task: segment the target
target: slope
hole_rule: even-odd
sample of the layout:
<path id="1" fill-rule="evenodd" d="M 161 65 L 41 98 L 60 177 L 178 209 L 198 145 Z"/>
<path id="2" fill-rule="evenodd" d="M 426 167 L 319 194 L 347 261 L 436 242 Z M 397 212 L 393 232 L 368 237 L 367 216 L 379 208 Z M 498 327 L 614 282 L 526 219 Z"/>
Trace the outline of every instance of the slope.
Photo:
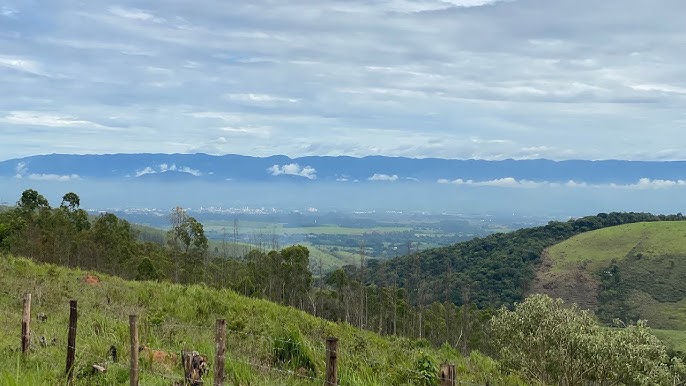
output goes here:
<path id="1" fill-rule="evenodd" d="M 535 281 L 530 292 L 546 293 L 595 311 L 602 321 L 609 322 L 616 318 L 626 321 L 646 319 L 652 327 L 668 330 L 660 334 L 665 338 L 683 345 L 686 334 L 686 237 L 686 221 L 626 224 L 583 233 L 548 248 L 543 256 L 543 262 L 539 267 Z"/>
<path id="2" fill-rule="evenodd" d="M 69 300 L 78 299 L 79 315 L 77 340 L 76 385 L 111 385 L 128 384 L 128 314 L 139 314 L 141 344 L 169 353 L 171 360 L 164 364 L 143 355 L 140 363 L 142 385 L 167 385 L 180 374 L 174 355 L 184 348 L 194 349 L 208 356 L 212 362 L 214 346 L 214 320 L 219 317 L 227 319 L 227 384 L 256 385 L 320 385 L 324 366 L 324 339 L 331 335 L 339 338 L 339 375 L 343 385 L 417 384 L 428 368 L 432 373 L 439 362 L 448 361 L 456 363 L 459 379 L 468 384 L 523 384 L 513 377 L 498 375 L 496 362 L 477 354 L 461 359 L 452 348 L 432 349 L 426 342 L 397 338 L 385 338 L 373 333 L 326 321 L 289 307 L 283 307 L 267 301 L 246 298 L 228 290 L 216 290 L 201 286 L 185 286 L 151 282 L 130 282 L 114 277 L 95 275 L 86 280 L 89 273 L 45 264 L 36 264 L 26 259 L 0 255 L 0 310 L 0 323 L 5 326 L 0 340 L 0 385 L 39 385 L 59 383 L 62 376 L 65 351 Z M 22 296 L 26 291 L 33 294 L 32 351 L 24 358 L 18 353 Z M 92 364 L 106 362 L 110 345 L 116 346 L 120 354 L 119 363 L 109 362 L 106 374 L 91 375 L 89 369 Z M 48 316 L 45 322 L 36 321 L 37 312 Z M 212 374 L 205 377 L 206 384 L 212 384 Z"/>

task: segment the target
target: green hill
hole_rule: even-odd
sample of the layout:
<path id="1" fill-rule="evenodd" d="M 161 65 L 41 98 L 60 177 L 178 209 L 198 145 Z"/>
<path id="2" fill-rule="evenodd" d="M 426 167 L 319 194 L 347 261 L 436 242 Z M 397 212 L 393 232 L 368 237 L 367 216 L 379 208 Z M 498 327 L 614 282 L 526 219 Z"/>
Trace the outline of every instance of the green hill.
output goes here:
<path id="1" fill-rule="evenodd" d="M 512 376 L 500 376 L 495 361 L 477 354 L 462 359 L 451 347 L 433 348 L 425 341 L 386 337 L 317 318 L 301 311 L 262 300 L 247 298 L 228 290 L 216 290 L 197 285 L 186 286 L 152 282 L 131 282 L 97 273 L 95 283 L 85 281 L 88 272 L 32 262 L 26 259 L 0 255 L 0 320 L 4 333 L 0 335 L 0 385 L 36 385 L 59 384 L 64 370 L 69 300 L 77 298 L 79 311 L 76 364 L 76 385 L 128 385 L 128 314 L 139 314 L 141 344 L 170 353 L 177 353 L 184 348 L 193 349 L 208 356 L 211 365 L 214 355 L 214 323 L 217 318 L 227 319 L 227 385 L 320 385 L 325 367 L 325 337 L 339 337 L 339 374 L 342 385 L 424 384 L 421 380 L 427 373 L 434 374 L 439 363 L 447 360 L 456 364 L 459 379 L 467 384 L 483 384 L 514 385 L 523 384 Z M 176 364 L 161 364 L 141 356 L 141 385 L 168 385 L 182 373 Z M 26 292 L 33 293 L 32 349 L 24 359 L 19 352 L 22 295 Z M 91 364 L 107 362 L 108 349 L 112 344 L 119 350 L 119 362 L 109 363 L 106 374 L 90 375 Z M 46 323 L 35 320 L 38 313 L 47 315 Z M 205 377 L 206 384 L 212 384 L 212 374 Z"/>
<path id="2" fill-rule="evenodd" d="M 617 318 L 627 322 L 645 318 L 652 327 L 668 331 L 655 332 L 683 350 L 686 349 L 686 273 L 686 222 L 680 221 L 626 224 L 583 233 L 548 248 L 545 252 L 531 291 L 545 293 L 593 310 L 605 323 Z"/>

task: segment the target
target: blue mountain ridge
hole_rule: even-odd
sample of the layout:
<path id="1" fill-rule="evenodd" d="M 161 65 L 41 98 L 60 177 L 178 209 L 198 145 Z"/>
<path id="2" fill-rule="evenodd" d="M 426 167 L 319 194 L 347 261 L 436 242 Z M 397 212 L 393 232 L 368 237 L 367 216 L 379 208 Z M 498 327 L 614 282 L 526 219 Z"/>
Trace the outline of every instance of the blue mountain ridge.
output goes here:
<path id="1" fill-rule="evenodd" d="M 519 180 L 562 182 L 573 180 L 577 182 L 596 183 L 632 184 L 643 178 L 666 180 L 686 180 L 686 161 L 565 160 L 555 161 L 543 159 L 527 160 L 474 160 L 370 156 L 358 158 L 347 156 L 311 156 L 292 158 L 282 155 L 258 157 L 231 154 L 219 156 L 204 154 L 112 154 L 88 155 L 48 154 L 0 161 L 0 175 L 5 177 L 39 175 L 78 175 L 81 179 L 180 181 L 195 180 L 218 181 L 288 181 L 307 182 L 330 181 L 367 181 L 376 174 L 377 180 L 434 182 L 440 179 L 486 181 L 510 177 Z"/>

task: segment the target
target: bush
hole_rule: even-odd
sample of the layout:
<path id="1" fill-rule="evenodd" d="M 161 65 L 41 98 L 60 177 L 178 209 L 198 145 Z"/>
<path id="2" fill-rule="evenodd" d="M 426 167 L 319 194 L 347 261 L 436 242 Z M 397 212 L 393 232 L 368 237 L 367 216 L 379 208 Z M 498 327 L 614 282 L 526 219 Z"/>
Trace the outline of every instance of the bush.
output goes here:
<path id="1" fill-rule="evenodd" d="M 502 308 L 492 320 L 493 336 L 503 365 L 512 370 L 520 372 L 525 378 L 534 383 L 565 385 L 581 385 L 595 381 L 635 385 L 678 384 L 685 376 L 684 367 L 679 359 L 668 357 L 666 347 L 652 334 L 643 321 L 628 327 L 623 326 L 613 329 L 599 326 L 591 314 L 585 311 L 579 311 L 576 306 L 566 307 L 561 299 L 554 300 L 545 295 L 535 295 L 516 305 L 514 311 Z"/>

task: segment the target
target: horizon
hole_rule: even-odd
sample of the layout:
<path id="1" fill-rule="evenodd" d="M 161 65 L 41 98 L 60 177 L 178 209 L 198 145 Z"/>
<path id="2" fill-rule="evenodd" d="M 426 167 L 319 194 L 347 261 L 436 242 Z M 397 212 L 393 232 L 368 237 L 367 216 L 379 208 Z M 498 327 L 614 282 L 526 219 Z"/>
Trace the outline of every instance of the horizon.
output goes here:
<path id="1" fill-rule="evenodd" d="M 267 155 L 256 155 L 233 153 L 214 154 L 202 152 L 179 152 L 175 153 L 153 152 L 137 152 L 133 153 L 125 152 L 92 153 L 61 153 L 53 152 L 51 153 L 39 153 L 16 157 L 0 159 L 0 162 L 25 159 L 26 158 L 48 156 L 101 156 L 124 155 L 163 155 L 167 156 L 182 155 L 198 155 L 214 157 L 236 156 L 243 157 L 249 157 L 263 159 L 275 157 L 285 157 L 293 160 L 310 157 L 331 158 L 351 158 L 360 159 L 377 157 L 382 158 L 425 159 L 451 160 L 458 161 L 485 161 L 492 162 L 515 161 L 549 161 L 558 163 L 561 162 L 603 162 L 607 161 L 632 162 L 665 163 L 676 162 L 686 162 L 686 157 L 682 159 L 630 159 L 608 158 L 589 159 L 575 158 L 560 159 L 544 158 L 503 158 L 499 159 L 483 158 L 457 158 L 425 156 L 409 156 L 380 154 L 362 155 L 331 154 L 327 155 L 314 154 L 308 155 L 295 156 L 282 153 L 278 153 Z"/>

